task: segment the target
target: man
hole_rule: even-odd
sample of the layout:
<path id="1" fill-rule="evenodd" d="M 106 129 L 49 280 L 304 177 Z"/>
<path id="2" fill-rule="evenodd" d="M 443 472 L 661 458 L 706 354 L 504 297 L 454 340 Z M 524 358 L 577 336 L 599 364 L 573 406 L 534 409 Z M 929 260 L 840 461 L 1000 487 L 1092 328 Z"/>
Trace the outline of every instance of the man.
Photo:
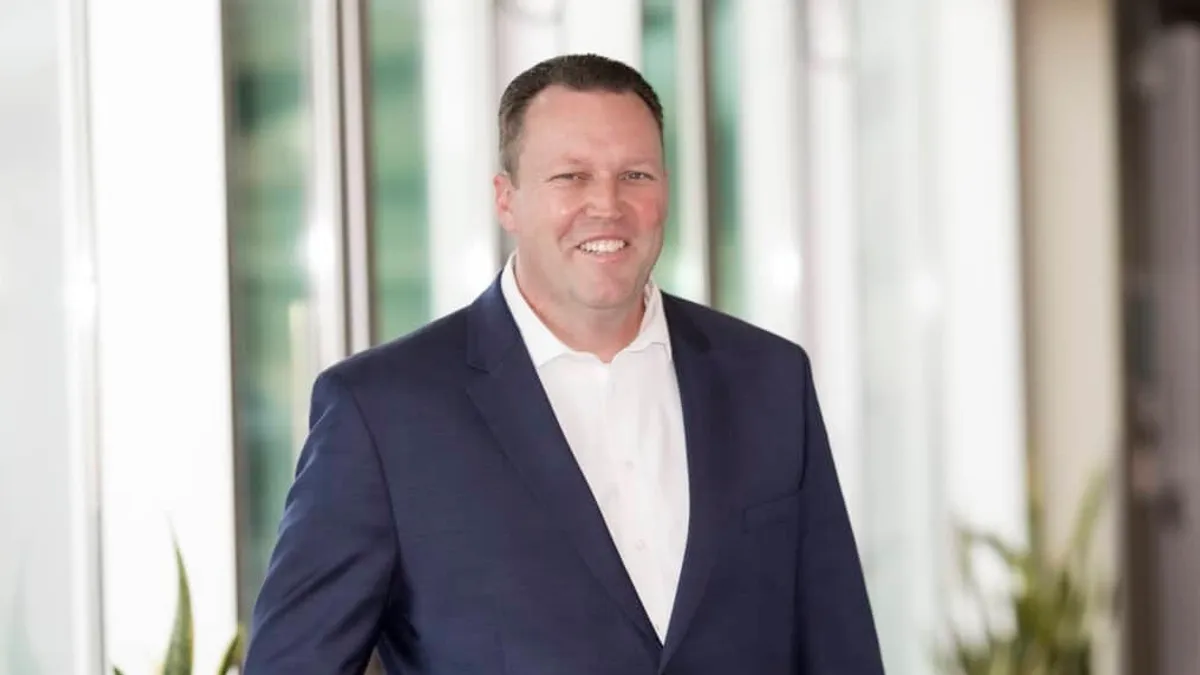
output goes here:
<path id="1" fill-rule="evenodd" d="M 252 625 L 246 675 L 360 673 L 374 647 L 392 673 L 552 675 L 729 674 L 879 675 L 882 667 L 861 569 L 816 399 L 809 360 L 798 346 L 731 318 L 660 292 L 649 277 L 662 246 L 668 191 L 663 156 L 661 107 L 651 87 L 630 67 L 595 55 L 551 58 L 515 78 L 500 103 L 501 172 L 493 181 L 499 219 L 518 246 L 494 284 L 470 306 L 398 341 L 359 354 L 323 373 L 314 386 L 311 426 Z"/>

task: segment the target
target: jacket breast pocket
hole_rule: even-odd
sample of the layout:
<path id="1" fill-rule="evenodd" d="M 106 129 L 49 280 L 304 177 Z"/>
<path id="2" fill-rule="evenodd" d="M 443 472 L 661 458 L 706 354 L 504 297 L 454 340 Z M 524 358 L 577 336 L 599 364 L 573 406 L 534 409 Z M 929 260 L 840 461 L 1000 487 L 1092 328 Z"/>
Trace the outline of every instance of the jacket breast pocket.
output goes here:
<path id="1" fill-rule="evenodd" d="M 743 512 L 743 527 L 744 531 L 750 531 L 773 524 L 791 522 L 799 519 L 800 501 L 800 494 L 798 490 L 781 497 L 778 497 L 746 507 Z"/>

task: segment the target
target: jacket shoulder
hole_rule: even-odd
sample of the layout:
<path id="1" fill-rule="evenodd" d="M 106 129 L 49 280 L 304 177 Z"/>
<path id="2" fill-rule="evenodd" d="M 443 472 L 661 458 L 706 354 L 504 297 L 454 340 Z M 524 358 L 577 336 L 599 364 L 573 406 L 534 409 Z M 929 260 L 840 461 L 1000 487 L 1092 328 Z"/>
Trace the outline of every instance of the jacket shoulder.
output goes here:
<path id="1" fill-rule="evenodd" d="M 770 331 L 716 309 L 672 295 L 665 295 L 667 303 L 674 309 L 674 313 L 697 330 L 710 344 L 713 349 L 722 352 L 737 352 L 746 355 L 757 355 L 772 360 L 794 361 L 807 366 L 809 359 L 807 352 L 801 345 Z"/>
<path id="2" fill-rule="evenodd" d="M 467 316 L 465 308 L 433 321 L 409 333 L 352 355 L 325 369 L 319 377 L 332 377 L 353 388 L 375 385 L 385 382 L 393 383 L 399 380 L 426 381 L 430 378 L 458 371 L 466 364 Z"/>

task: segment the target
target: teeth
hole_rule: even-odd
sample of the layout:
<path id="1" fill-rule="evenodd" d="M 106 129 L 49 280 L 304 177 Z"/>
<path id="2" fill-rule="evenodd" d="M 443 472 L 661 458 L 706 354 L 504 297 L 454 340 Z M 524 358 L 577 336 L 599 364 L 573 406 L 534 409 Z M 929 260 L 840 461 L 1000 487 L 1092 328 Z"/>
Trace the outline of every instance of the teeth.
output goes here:
<path id="1" fill-rule="evenodd" d="M 613 253 L 625 247 L 625 242 L 618 239 L 610 239 L 606 240 L 593 240 L 584 243 L 577 247 L 586 252 L 593 253 Z"/>

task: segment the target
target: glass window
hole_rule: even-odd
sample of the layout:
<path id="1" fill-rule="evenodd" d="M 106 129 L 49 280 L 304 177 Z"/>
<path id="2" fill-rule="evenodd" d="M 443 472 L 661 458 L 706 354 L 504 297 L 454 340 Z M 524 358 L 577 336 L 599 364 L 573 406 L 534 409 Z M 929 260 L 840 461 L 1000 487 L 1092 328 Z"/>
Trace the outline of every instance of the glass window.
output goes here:
<path id="1" fill-rule="evenodd" d="M 229 134 L 231 285 L 237 460 L 240 612 L 247 619 L 263 580 L 299 452 L 306 436 L 312 383 L 319 365 L 315 270 L 311 265 L 310 221 L 313 115 L 311 97 L 311 5 L 280 0 L 241 1 L 228 4 L 226 19 L 230 89 Z M 369 3 L 369 114 L 373 212 L 372 247 L 373 342 L 383 342 L 418 327 L 430 317 L 430 294 L 422 117 L 419 1 Z"/>
<path id="2" fill-rule="evenodd" d="M 230 136 L 230 190 L 231 279 L 239 505 L 239 577 L 242 616 L 247 617 L 264 577 L 299 451 L 306 437 L 309 400 L 315 369 L 315 279 L 309 264 L 309 221 L 312 115 L 309 86 L 310 14 L 308 4 L 270 0 L 230 3 L 226 21 L 231 99 Z M 428 320 L 430 299 L 422 119 L 419 2 L 407 0 L 400 2 L 371 2 L 369 8 L 370 131 L 373 211 L 372 248 L 373 341 L 382 342 L 412 330 Z"/>
<path id="3" fill-rule="evenodd" d="M 418 0 L 375 0 L 369 4 L 371 108 L 371 151 L 373 158 L 373 283 L 375 342 L 383 342 L 418 328 L 431 317 L 431 283 L 428 234 L 421 65 L 420 8 Z"/>
<path id="4" fill-rule="evenodd" d="M 284 0 L 246 0 L 227 3 L 226 25 L 231 100 L 229 123 L 229 215 L 235 414 L 235 433 L 237 438 L 238 556 L 241 615 L 247 617 L 264 576 L 307 421 L 307 396 L 311 385 L 307 337 L 312 296 L 305 254 L 307 179 L 311 111 L 307 103 L 308 5 Z"/>
<path id="5" fill-rule="evenodd" d="M 709 64 L 709 119 L 711 143 L 709 158 L 714 193 L 711 200 L 710 245 L 712 249 L 712 304 L 715 308 L 736 315 L 743 310 L 739 226 L 739 201 L 737 127 L 737 86 L 736 3 L 732 0 L 714 0 L 707 6 L 705 47 Z"/>
<path id="6" fill-rule="evenodd" d="M 664 108 L 664 135 L 666 168 L 669 176 L 677 176 L 678 157 L 677 146 L 676 108 L 676 31 L 673 0 L 643 0 L 642 73 L 657 93 Z M 682 282 L 679 278 L 681 261 L 680 257 L 679 190 L 678 178 L 672 181 L 668 217 L 665 226 L 663 250 L 655 269 L 655 280 L 665 291 L 678 292 Z"/>

